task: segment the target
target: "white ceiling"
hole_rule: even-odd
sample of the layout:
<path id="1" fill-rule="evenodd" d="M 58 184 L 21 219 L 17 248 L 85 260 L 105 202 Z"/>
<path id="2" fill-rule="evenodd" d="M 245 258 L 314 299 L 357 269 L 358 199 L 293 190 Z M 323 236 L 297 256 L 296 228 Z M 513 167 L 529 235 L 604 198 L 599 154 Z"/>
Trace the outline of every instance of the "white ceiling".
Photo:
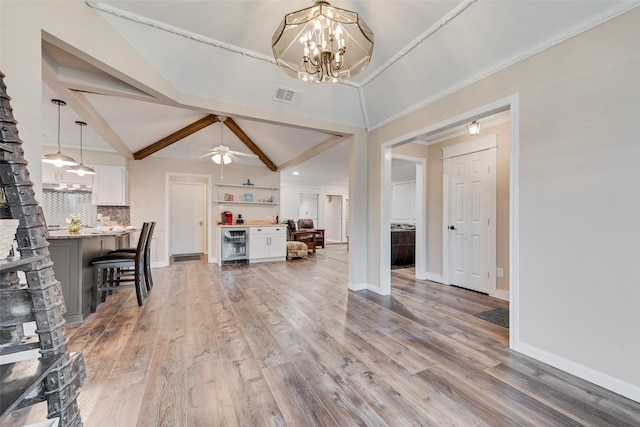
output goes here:
<path id="1" fill-rule="evenodd" d="M 285 14 L 312 5 L 310 0 L 288 1 L 190 1 L 184 0 L 140 1 L 85 1 L 118 32 L 180 92 L 221 100 L 231 105 L 253 107 L 281 112 L 288 117 L 312 118 L 359 127 L 374 129 L 489 74 L 525 58 L 637 6 L 639 1 L 595 1 L 493 0 L 443 1 L 345 0 L 332 2 L 333 6 L 357 11 L 375 34 L 374 54 L 370 66 L 347 83 L 323 85 L 306 84 L 290 78 L 278 70 L 272 59 L 271 36 Z M 44 144 L 56 145 L 57 106 L 51 103 L 52 98 L 64 98 L 70 88 L 79 99 L 61 110 L 62 146 L 77 147 L 79 143 L 77 120 L 87 121 L 89 126 L 83 129 L 84 148 L 119 152 L 129 155 L 211 113 L 231 117 L 277 166 L 289 166 L 283 176 L 296 180 L 291 173 L 295 168 L 308 179 L 321 178 L 326 185 L 346 181 L 348 166 L 348 143 L 337 143 L 332 132 L 303 128 L 290 119 L 279 123 L 232 111 L 186 109 L 145 94 L 143 82 L 127 84 L 115 78 L 108 64 L 100 69 L 48 42 L 43 43 L 43 55 L 49 74 L 43 89 Z M 250 151 L 225 127 L 221 142 L 220 123 L 216 123 L 154 154 L 158 156 L 209 161 L 197 157 L 220 142 L 237 151 Z M 288 105 L 272 100 L 278 86 L 294 90 L 300 97 L 299 103 Z M 260 160 L 243 157 L 242 164 L 261 165 Z M 302 161 L 315 152 L 323 152 L 308 160 Z"/>

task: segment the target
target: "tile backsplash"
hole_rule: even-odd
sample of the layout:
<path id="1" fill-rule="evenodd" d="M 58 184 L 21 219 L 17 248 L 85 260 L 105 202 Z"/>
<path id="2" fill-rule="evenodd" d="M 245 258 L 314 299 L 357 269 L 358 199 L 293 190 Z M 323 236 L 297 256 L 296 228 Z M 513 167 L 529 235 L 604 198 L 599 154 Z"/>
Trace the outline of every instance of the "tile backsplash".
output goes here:
<path id="1" fill-rule="evenodd" d="M 101 214 L 103 216 L 108 216 L 111 221 L 116 221 L 120 225 L 127 226 L 131 225 L 130 222 L 130 208 L 127 206 L 97 206 L 97 214 Z"/>
<path id="2" fill-rule="evenodd" d="M 91 192 L 74 192 L 72 191 L 66 192 L 43 190 L 41 204 L 45 217 L 46 222 L 48 226 L 59 226 L 64 228 L 66 226 L 65 219 L 72 214 L 76 215 L 81 219 L 83 226 L 93 226 L 96 222 L 96 217 L 97 211 L 96 206 L 92 205 L 92 197 Z"/>
<path id="3" fill-rule="evenodd" d="M 42 195 L 41 205 L 44 213 L 46 222 L 48 226 L 55 226 L 66 227 L 65 219 L 72 214 L 76 215 L 82 220 L 82 226 L 95 227 L 97 219 L 97 214 L 110 217 L 110 221 L 115 221 L 120 225 L 126 226 L 130 225 L 130 208 L 127 206 L 96 206 L 92 204 L 92 197 L 91 192 L 85 191 L 67 191 L 63 192 L 44 189 Z"/>

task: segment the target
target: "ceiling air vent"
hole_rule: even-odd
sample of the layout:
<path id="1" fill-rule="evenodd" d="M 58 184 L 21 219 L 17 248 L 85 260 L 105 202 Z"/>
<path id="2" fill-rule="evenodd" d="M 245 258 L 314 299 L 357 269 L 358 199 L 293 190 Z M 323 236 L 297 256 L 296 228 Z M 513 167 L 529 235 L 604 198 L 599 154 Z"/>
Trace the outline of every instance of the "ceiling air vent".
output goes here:
<path id="1" fill-rule="evenodd" d="M 298 105 L 300 103 L 300 99 L 302 94 L 291 89 L 280 87 L 278 87 L 276 91 L 273 99 L 276 101 L 292 104 Z"/>

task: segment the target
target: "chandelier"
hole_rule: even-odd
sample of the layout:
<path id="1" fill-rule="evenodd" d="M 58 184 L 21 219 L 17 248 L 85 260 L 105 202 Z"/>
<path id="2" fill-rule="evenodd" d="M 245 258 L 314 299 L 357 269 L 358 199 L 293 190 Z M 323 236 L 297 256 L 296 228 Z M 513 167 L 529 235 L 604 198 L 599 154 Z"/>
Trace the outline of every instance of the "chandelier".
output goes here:
<path id="1" fill-rule="evenodd" d="M 358 74 L 369 64 L 373 50 L 374 34 L 356 12 L 332 7 L 328 2 L 321 0 L 314 0 L 315 6 L 287 14 L 272 37 L 272 48 L 277 65 L 289 76 L 308 82 L 337 82 Z"/>

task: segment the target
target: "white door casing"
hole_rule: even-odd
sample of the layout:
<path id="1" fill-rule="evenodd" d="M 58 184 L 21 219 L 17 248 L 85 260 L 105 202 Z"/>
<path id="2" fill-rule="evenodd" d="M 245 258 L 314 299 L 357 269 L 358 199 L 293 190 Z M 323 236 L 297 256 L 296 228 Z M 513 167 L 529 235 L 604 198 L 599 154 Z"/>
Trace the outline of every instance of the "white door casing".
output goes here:
<path id="1" fill-rule="evenodd" d="M 325 212 L 324 226 L 325 232 L 325 243 L 343 243 L 342 230 L 342 209 L 343 211 L 342 202 L 342 195 L 326 195 L 325 208 L 324 212 Z"/>
<path id="2" fill-rule="evenodd" d="M 446 283 L 493 295 L 496 293 L 495 267 L 496 263 L 496 135 L 491 135 L 479 139 L 445 148 L 443 152 L 444 189 L 443 196 L 444 221 L 446 229 L 443 241 Z"/>
<path id="3" fill-rule="evenodd" d="M 184 254 L 193 254 L 204 253 L 206 207 L 206 184 L 197 182 L 189 183 L 172 182 L 170 186 L 170 237 L 171 255 Z"/>

